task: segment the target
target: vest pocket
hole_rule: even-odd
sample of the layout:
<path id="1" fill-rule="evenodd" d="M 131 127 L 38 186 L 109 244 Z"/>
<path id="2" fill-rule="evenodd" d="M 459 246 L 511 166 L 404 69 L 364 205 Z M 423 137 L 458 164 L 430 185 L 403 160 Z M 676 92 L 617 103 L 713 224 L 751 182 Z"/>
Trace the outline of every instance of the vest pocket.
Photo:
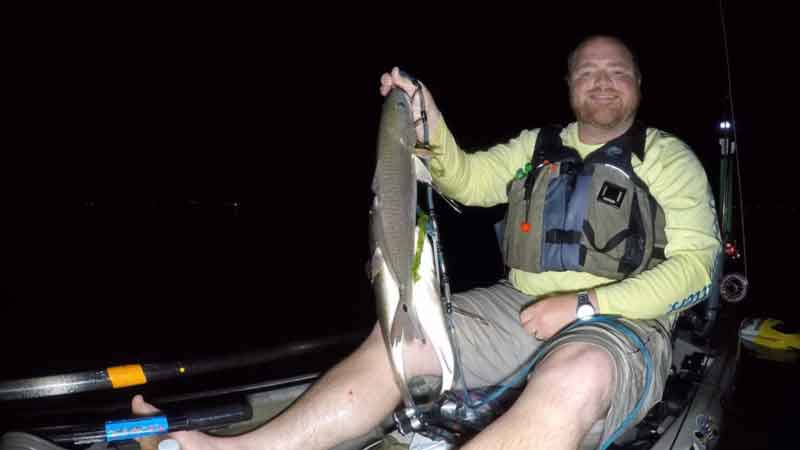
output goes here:
<path id="1" fill-rule="evenodd" d="M 546 171 L 535 170 L 529 176 L 536 177 L 529 203 L 525 200 L 525 179 L 520 180 L 516 179 L 511 182 L 508 193 L 508 208 L 505 221 L 505 229 L 503 239 L 503 250 L 506 263 L 509 267 L 529 272 L 541 272 L 540 260 L 542 223 L 541 218 L 541 201 L 535 191 L 542 185 L 546 185 L 549 175 Z M 527 231 L 523 230 L 523 224 L 528 224 Z"/>
<path id="2" fill-rule="evenodd" d="M 586 220 L 583 224 L 583 238 L 581 243 L 585 248 L 584 270 L 595 274 L 614 279 L 622 279 L 637 269 L 641 263 L 646 243 L 637 199 L 630 182 L 622 175 L 607 171 L 603 177 L 597 177 L 593 179 Z"/>

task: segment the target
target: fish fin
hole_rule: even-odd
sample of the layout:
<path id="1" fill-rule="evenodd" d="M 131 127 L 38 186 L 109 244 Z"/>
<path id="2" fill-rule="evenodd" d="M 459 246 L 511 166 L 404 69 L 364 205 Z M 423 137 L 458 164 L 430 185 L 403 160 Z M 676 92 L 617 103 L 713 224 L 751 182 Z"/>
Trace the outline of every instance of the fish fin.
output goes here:
<path id="1" fill-rule="evenodd" d="M 445 311 L 441 296 L 441 290 L 438 267 L 435 261 L 433 244 L 430 237 L 425 236 L 424 242 L 421 254 L 419 268 L 420 282 L 414 285 L 413 290 L 414 303 L 420 326 L 438 363 L 442 380 L 442 391 L 450 389 L 453 385 L 454 376 L 456 369 L 455 365 L 454 348 Z"/>
<path id="2" fill-rule="evenodd" d="M 411 157 L 413 158 L 414 170 L 415 177 L 417 181 L 430 185 L 433 183 L 432 176 L 429 169 L 426 166 L 420 157 L 415 155 Z"/>
<path id="3" fill-rule="evenodd" d="M 401 393 L 403 400 L 407 407 L 414 407 L 414 401 L 408 388 L 408 382 L 406 373 L 405 362 L 403 356 L 403 346 L 404 338 L 403 333 L 401 330 L 398 336 L 392 335 L 389 346 L 389 354 L 394 373 L 395 381 Z"/>
<path id="4" fill-rule="evenodd" d="M 424 335 L 420 326 L 416 318 L 411 316 L 411 308 L 403 308 L 402 301 L 398 306 L 391 328 L 389 339 L 389 350 L 391 362 L 394 368 L 395 378 L 407 406 L 414 406 L 414 400 L 410 393 L 409 387 L 410 375 L 407 370 L 406 363 L 406 353 L 409 349 L 408 344 L 416 340 L 424 339 Z"/>

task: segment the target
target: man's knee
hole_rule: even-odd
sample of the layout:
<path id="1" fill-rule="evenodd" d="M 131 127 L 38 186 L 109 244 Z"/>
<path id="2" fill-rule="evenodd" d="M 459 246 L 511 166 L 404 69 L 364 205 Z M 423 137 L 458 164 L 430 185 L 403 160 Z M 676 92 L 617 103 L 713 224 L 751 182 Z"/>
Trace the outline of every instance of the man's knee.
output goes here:
<path id="1" fill-rule="evenodd" d="M 568 374 L 574 372 L 579 369 L 591 373 L 595 378 L 599 377 L 601 378 L 610 377 L 613 372 L 614 364 L 608 351 L 596 345 L 587 343 L 573 342 L 556 348 L 539 364 L 538 368 L 546 368 L 551 370 L 564 371 Z"/>
<path id="2" fill-rule="evenodd" d="M 561 406 L 585 410 L 589 415 L 594 416 L 604 413 L 608 408 L 614 375 L 614 363 L 609 353 L 605 350 L 595 345 L 582 343 L 571 343 L 555 350 L 542 361 L 533 372 L 530 381 L 548 389 L 552 389 L 559 400 L 564 402 Z"/>

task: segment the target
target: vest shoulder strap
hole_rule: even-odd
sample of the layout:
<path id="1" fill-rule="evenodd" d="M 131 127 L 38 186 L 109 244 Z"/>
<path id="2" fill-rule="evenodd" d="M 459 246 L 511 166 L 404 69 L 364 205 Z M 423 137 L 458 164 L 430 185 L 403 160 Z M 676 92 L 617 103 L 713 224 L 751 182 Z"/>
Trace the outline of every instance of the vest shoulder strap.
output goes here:
<path id="1" fill-rule="evenodd" d="M 566 155 L 560 135 L 563 126 L 550 124 L 543 127 L 539 130 L 533 152 L 531 161 L 534 168 L 542 164 L 545 160 L 552 161 L 563 159 Z"/>

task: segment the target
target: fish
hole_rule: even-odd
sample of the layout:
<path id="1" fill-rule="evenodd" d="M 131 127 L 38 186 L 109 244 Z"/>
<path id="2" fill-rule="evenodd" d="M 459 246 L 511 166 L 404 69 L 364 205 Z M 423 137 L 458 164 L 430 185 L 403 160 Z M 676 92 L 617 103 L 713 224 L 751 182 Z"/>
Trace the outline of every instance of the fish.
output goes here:
<path id="1" fill-rule="evenodd" d="M 410 386 L 416 375 L 441 375 L 441 382 L 434 398 L 452 387 L 455 374 L 454 351 L 442 301 L 439 274 L 432 243 L 424 228 L 417 225 L 417 195 L 418 183 L 431 184 L 432 177 L 417 151 L 417 139 L 410 100 L 405 91 L 395 88 L 387 95 L 383 105 L 377 139 L 377 161 L 372 183 L 373 204 L 370 210 L 370 241 L 372 253 L 370 260 L 370 276 L 376 300 L 377 313 L 395 379 L 407 407 L 414 407 L 417 402 Z M 435 361 L 441 370 L 439 374 L 415 373 L 415 364 L 408 363 L 422 360 Z M 414 265 L 415 252 L 420 262 Z"/>

